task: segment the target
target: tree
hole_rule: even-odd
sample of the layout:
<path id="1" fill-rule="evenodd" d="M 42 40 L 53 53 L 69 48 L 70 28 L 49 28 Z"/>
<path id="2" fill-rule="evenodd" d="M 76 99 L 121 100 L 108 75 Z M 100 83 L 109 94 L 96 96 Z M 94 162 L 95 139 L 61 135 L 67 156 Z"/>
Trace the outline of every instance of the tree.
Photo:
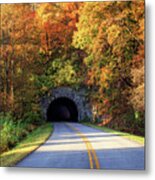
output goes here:
<path id="1" fill-rule="evenodd" d="M 86 3 L 80 8 L 81 14 L 77 27 L 77 31 L 74 35 L 73 44 L 76 48 L 79 48 L 88 53 L 84 61 L 87 67 L 86 83 L 94 91 L 90 91 L 90 97 L 99 110 L 99 115 L 101 115 L 105 112 L 111 115 L 112 122 L 108 124 L 112 127 L 113 126 L 119 129 L 121 128 L 126 130 L 135 131 L 135 115 L 136 110 L 132 102 L 131 98 L 137 94 L 130 93 L 134 90 L 134 85 L 132 72 L 135 66 L 134 60 L 141 51 L 143 52 L 143 48 L 144 40 L 143 42 L 144 22 L 144 1 L 138 2 L 105 2 L 101 6 L 101 2 L 90 3 Z M 141 97 L 143 100 L 144 95 L 142 90 L 141 93 Z M 141 100 L 141 106 L 145 106 Z M 141 61 L 145 58 L 142 55 Z M 141 84 L 145 83 L 142 79 Z M 136 66 L 138 70 L 140 67 Z M 140 66 L 142 67 L 143 62 Z"/>
<path id="2" fill-rule="evenodd" d="M 1 111 L 11 111 L 18 119 L 23 117 L 28 111 L 38 111 L 39 107 L 39 99 L 52 88 L 62 86 L 70 86 L 76 89 L 81 87 L 86 89 L 86 95 L 89 99 L 93 109 L 97 110 L 97 120 L 104 124 L 108 123 L 108 126 L 127 131 L 143 134 L 144 124 L 144 1 L 134 1 L 118 2 L 114 2 L 91 2 L 79 3 L 75 2 L 69 3 L 50 3 L 28 4 L 2 4 L 0 16 L 1 23 L 0 44 L 1 42 L 0 66 L 1 70 L 0 77 L 0 97 L 3 101 L 0 101 Z M 104 119 L 108 116 L 108 120 Z"/>
<path id="3" fill-rule="evenodd" d="M 35 13 L 33 9 L 31 4 L 5 4 L 1 5 L 1 9 L 2 13 L 1 13 L 3 21 L 1 23 L 1 35 L 2 33 L 1 40 L 1 61 L 2 71 L 1 75 L 2 81 L 2 90 L 4 97 L 4 111 L 8 111 L 10 110 L 13 112 L 20 109 L 23 111 L 24 103 L 26 94 L 30 94 L 28 88 L 31 83 L 30 78 L 32 72 L 30 68 L 38 53 L 38 48 L 39 43 L 35 36 L 36 31 L 35 28 L 35 23 L 34 19 L 35 17 Z"/>

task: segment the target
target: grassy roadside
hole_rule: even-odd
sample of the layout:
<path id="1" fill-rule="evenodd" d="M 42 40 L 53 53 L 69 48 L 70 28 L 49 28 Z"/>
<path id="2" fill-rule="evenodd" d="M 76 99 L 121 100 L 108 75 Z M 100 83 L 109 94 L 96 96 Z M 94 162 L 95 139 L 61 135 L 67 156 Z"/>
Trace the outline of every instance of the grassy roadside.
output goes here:
<path id="1" fill-rule="evenodd" d="M 88 126 L 101 130 L 101 131 L 113 133 L 121 136 L 130 140 L 132 140 L 141 144 L 144 145 L 145 138 L 140 136 L 135 135 L 123 132 L 118 131 L 105 127 L 98 126 L 89 122 L 82 122 L 82 124 Z"/>
<path id="2" fill-rule="evenodd" d="M 2 167 L 9 166 L 13 166 L 22 159 L 30 153 L 35 150 L 42 144 L 45 142 L 51 133 L 53 129 L 51 125 L 51 123 L 47 123 L 39 127 L 31 133 L 22 141 L 14 148 L 12 150 L 5 152 L 0 155 L 0 166 Z"/>

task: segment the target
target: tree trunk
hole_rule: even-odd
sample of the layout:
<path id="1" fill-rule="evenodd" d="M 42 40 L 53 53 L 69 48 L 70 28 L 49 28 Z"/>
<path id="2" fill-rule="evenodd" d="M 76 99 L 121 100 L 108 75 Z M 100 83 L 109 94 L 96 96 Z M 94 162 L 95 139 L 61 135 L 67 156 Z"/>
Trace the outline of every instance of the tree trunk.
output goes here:
<path id="1" fill-rule="evenodd" d="M 12 112 L 14 109 L 14 81 L 13 83 L 14 79 L 14 61 L 11 57 L 10 64 L 10 70 L 9 75 L 10 73 L 9 85 L 10 89 L 9 94 L 10 106 Z"/>

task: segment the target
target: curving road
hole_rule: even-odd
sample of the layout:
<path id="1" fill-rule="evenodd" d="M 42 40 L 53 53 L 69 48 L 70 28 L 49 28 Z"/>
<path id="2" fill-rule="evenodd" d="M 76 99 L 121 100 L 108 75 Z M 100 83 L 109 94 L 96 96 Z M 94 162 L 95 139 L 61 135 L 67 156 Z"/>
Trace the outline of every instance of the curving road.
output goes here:
<path id="1" fill-rule="evenodd" d="M 144 170 L 144 146 L 137 143 L 114 134 L 105 132 L 89 127 L 83 125 L 78 123 L 54 123 L 54 131 L 48 140 L 35 151 L 29 155 L 16 165 L 16 167 L 35 167 L 58 168 L 77 168 L 83 169 L 81 168 L 90 169 L 129 169 Z"/>

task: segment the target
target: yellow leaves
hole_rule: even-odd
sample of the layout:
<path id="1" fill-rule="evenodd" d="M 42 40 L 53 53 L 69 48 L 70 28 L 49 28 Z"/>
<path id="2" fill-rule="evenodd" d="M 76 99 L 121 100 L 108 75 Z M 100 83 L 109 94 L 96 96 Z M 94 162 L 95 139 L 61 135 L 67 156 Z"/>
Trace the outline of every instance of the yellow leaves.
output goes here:
<path id="1" fill-rule="evenodd" d="M 101 82 L 105 82 L 109 77 L 110 73 L 110 70 L 108 68 L 104 67 L 101 69 L 101 73 L 100 78 Z"/>
<path id="2" fill-rule="evenodd" d="M 145 86 L 144 88 L 144 84 L 145 83 L 141 84 L 132 90 L 131 94 L 130 101 L 135 109 L 138 109 L 140 111 L 144 111 L 144 95 L 145 91 L 144 93 Z"/>
<path id="3" fill-rule="evenodd" d="M 108 81 L 110 77 L 111 72 L 107 67 L 103 67 L 100 69 L 98 69 L 94 67 L 94 68 L 89 71 L 87 77 L 86 83 L 89 85 L 96 85 L 100 87 L 99 90 L 100 94 L 101 92 L 102 94 L 103 88 L 108 88 Z"/>
<path id="4" fill-rule="evenodd" d="M 40 3 L 37 9 L 37 15 L 40 21 L 41 20 L 43 24 L 45 22 L 50 18 L 51 14 L 51 13 L 53 9 L 52 10 L 52 5 L 48 3 L 42 3 L 41 5 Z"/>
<path id="5" fill-rule="evenodd" d="M 22 72 L 21 68 L 19 66 L 16 70 L 17 74 L 21 74 Z"/>
<path id="6" fill-rule="evenodd" d="M 94 84 L 94 76 L 92 72 L 93 71 L 88 71 L 88 74 L 86 78 L 87 78 L 86 81 L 87 84 L 90 85 Z"/>
<path id="7" fill-rule="evenodd" d="M 114 24 L 107 29 L 108 39 L 109 44 L 112 45 L 114 42 L 118 37 L 121 31 L 121 29 L 118 25 Z"/>
<path id="8" fill-rule="evenodd" d="M 46 92 L 48 89 L 48 87 L 44 86 L 40 89 L 44 92 Z"/>
<path id="9" fill-rule="evenodd" d="M 138 37 L 139 39 L 144 41 L 144 31 L 145 23 L 143 18 L 139 20 L 139 24 Z"/>
<path id="10" fill-rule="evenodd" d="M 101 70 L 100 79 L 99 86 L 100 84 L 101 90 L 102 92 L 102 88 L 108 88 L 108 84 L 109 86 L 108 81 L 110 77 L 110 73 L 111 73 L 109 69 L 105 67 L 104 66 Z"/>
<path id="11" fill-rule="evenodd" d="M 29 78 L 30 81 L 33 82 L 34 82 L 35 78 L 32 74 Z"/>

